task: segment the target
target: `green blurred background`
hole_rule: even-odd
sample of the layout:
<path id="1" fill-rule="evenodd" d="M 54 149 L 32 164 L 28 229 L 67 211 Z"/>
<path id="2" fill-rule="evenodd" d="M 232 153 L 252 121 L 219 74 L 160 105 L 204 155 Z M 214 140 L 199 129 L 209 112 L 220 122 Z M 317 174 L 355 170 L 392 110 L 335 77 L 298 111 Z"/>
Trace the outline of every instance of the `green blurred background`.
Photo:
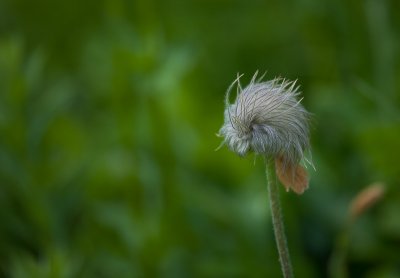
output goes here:
<path id="1" fill-rule="evenodd" d="M 360 217 L 349 231 L 350 240 L 345 264 L 350 277 L 400 277 L 400 30 L 400 1 L 368 0 L 231 1 L 227 0 L 186 1 L 182 0 L 106 0 L 100 1 L 0 0 L 0 277 L 280 277 L 280 270 L 270 221 L 263 161 L 252 156 L 242 159 L 225 148 L 214 152 L 221 140 L 214 135 L 223 123 L 223 100 L 226 89 L 239 72 L 245 74 L 242 80 L 246 84 L 256 70 L 268 71 L 266 79 L 280 76 L 299 80 L 304 97 L 303 104 L 314 116 L 312 135 L 313 158 L 317 171 L 311 171 L 310 189 L 302 196 L 281 192 L 289 245 L 296 277 L 328 277 L 329 261 L 343 231 L 351 199 L 366 186 L 376 181 L 386 183 L 387 195 Z"/>

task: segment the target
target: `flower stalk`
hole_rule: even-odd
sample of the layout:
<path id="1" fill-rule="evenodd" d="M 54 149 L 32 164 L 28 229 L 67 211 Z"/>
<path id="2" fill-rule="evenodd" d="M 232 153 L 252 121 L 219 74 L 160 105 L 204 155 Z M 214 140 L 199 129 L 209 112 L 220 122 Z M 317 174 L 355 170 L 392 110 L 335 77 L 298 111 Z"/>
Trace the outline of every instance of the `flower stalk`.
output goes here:
<path id="1" fill-rule="evenodd" d="M 293 271 L 290 258 L 284 227 L 282 212 L 279 197 L 279 191 L 277 178 L 276 173 L 274 160 L 270 158 L 266 158 L 266 173 L 268 184 L 268 191 L 271 214 L 275 238 L 279 255 L 279 259 L 283 275 L 285 278 L 289 278 L 293 277 Z"/>

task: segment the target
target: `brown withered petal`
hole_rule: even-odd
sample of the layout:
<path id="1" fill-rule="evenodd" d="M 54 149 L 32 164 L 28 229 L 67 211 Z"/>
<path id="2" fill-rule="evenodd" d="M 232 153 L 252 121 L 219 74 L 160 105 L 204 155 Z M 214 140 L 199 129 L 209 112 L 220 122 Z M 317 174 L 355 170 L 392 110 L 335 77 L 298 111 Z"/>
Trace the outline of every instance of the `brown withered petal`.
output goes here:
<path id="1" fill-rule="evenodd" d="M 281 156 L 275 159 L 275 162 L 277 175 L 282 184 L 288 192 L 291 188 L 291 190 L 298 194 L 302 194 L 308 188 L 309 180 L 307 172 L 304 167 L 299 164 L 295 165 L 290 165 L 292 164 L 285 165 L 284 160 Z"/>

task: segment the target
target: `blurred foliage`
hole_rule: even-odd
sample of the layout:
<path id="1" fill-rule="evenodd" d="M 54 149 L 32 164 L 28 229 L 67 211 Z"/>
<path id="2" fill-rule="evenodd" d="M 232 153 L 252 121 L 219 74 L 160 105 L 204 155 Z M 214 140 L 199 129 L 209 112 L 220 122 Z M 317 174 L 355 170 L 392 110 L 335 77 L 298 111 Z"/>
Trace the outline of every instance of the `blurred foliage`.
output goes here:
<path id="1" fill-rule="evenodd" d="M 248 81 L 256 70 L 268 71 L 267 78 L 281 76 L 298 80 L 304 93 L 304 106 L 314 114 L 312 137 L 313 156 L 317 171 L 311 173 L 311 188 L 302 196 L 282 194 L 289 245 L 296 277 L 326 277 L 328 263 L 338 237 L 344 227 L 350 200 L 369 183 L 382 180 L 387 186 L 387 194 L 377 205 L 359 218 L 352 228 L 346 266 L 350 277 L 400 277 L 400 162 L 400 36 L 399 1 L 391 0 L 262 1 L 106 0 L 102 1 L 0 0 L 0 277 L 280 277 L 280 271 L 271 227 L 262 158 L 241 159 L 225 148 L 214 152 L 221 140 L 214 135 L 222 124 L 224 92 L 238 72 L 245 73 L 243 81 Z"/>

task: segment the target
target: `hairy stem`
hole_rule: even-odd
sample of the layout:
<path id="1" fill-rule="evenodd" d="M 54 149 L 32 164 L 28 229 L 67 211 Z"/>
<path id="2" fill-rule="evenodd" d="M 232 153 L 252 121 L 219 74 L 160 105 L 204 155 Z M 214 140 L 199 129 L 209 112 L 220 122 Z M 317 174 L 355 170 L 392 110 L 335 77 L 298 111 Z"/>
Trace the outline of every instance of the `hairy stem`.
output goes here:
<path id="1" fill-rule="evenodd" d="M 293 277 L 293 272 L 288 248 L 285 234 L 282 214 L 280 202 L 279 197 L 279 191 L 275 168 L 274 160 L 270 158 L 266 158 L 266 171 L 268 183 L 268 189 L 272 221 L 279 257 L 280 262 L 283 275 L 285 278 L 289 278 Z"/>

